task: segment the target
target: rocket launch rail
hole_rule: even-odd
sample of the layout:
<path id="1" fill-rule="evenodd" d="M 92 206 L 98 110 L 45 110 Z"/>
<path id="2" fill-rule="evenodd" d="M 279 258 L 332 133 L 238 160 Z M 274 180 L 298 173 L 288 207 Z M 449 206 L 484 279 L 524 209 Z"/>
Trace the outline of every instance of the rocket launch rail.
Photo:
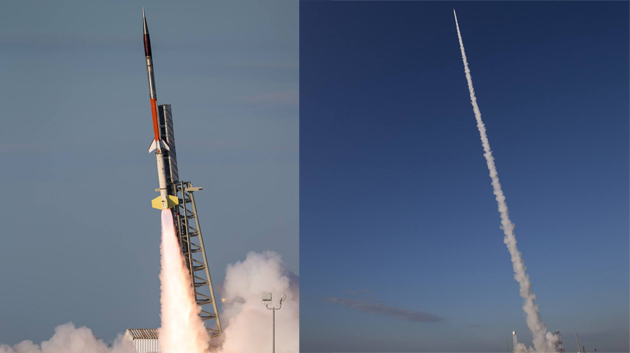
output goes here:
<path id="1" fill-rule="evenodd" d="M 155 152 L 157 163 L 159 187 L 156 191 L 161 195 L 152 200 L 152 207 L 159 209 L 170 209 L 172 213 L 175 227 L 180 247 L 190 278 L 196 303 L 201 309 L 200 315 L 211 338 L 219 336 L 222 330 L 207 260 L 193 192 L 203 189 L 199 187 L 193 187 L 192 183 L 179 180 L 171 106 L 170 104 L 157 105 L 157 98 L 150 38 L 146 18 L 143 10 L 143 36 L 149 87 L 154 136 L 149 152 Z"/>
<path id="2" fill-rule="evenodd" d="M 174 185 L 176 194 L 179 200 L 179 204 L 173 208 L 173 213 L 174 219 L 183 256 L 191 277 L 191 282 L 194 292 L 196 302 L 201 308 L 201 317 L 204 322 L 211 322 L 216 319 L 216 328 L 211 328 L 206 325 L 210 337 L 216 337 L 220 335 L 222 331 L 213 288 L 206 256 L 205 248 L 197 215 L 197 211 L 193 192 L 202 190 L 202 187 L 193 187 L 192 183 L 180 181 Z"/>

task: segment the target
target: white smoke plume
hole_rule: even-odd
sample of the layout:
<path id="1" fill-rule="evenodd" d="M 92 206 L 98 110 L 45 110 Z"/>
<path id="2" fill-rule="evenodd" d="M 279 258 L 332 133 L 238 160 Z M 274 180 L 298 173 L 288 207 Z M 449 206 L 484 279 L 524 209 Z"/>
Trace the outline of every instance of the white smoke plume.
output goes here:
<path id="1" fill-rule="evenodd" d="M 209 345 L 209 336 L 199 314 L 201 309 L 195 301 L 188 271 L 185 266 L 181 250 L 176 235 L 171 210 L 162 210 L 161 274 L 160 272 L 161 290 L 161 326 L 158 332 L 160 349 L 161 353 L 205 353 Z"/>
<path id="2" fill-rule="evenodd" d="M 504 241 L 510 253 L 516 280 L 517 280 L 520 286 L 520 294 L 524 301 L 523 309 L 526 315 L 526 322 L 533 335 L 533 339 L 534 347 L 537 352 L 555 352 L 555 344 L 558 340 L 557 336 L 548 331 L 541 319 L 538 306 L 535 302 L 536 296 L 532 291 L 531 284 L 521 252 L 517 249 L 517 242 L 514 233 L 514 225 L 510 220 L 506 201 L 499 180 L 498 175 L 489 143 L 484 123 L 483 123 L 474 90 L 470 71 L 467 60 L 455 10 L 454 13 L 462 57 L 472 105 L 484 151 L 484 155 L 489 170 L 493 188 L 501 218 L 501 227 L 505 235 Z M 523 344 L 519 344 L 514 350 L 526 348 Z"/>
<path id="3" fill-rule="evenodd" d="M 276 306 L 282 294 L 286 292 L 287 296 L 280 310 L 276 311 L 275 324 L 277 353 L 299 353 L 299 293 L 296 281 L 296 275 L 292 277 L 277 253 L 268 251 L 263 253 L 249 252 L 245 260 L 232 265 L 228 265 L 224 285 L 222 322 L 227 326 L 224 330 L 224 342 L 218 353 L 249 353 L 272 352 L 272 311 L 267 309 L 261 300 L 262 295 L 265 291 L 272 293 L 273 299 L 269 306 Z"/>
<path id="4" fill-rule="evenodd" d="M 122 339 L 123 335 L 119 335 L 111 346 L 96 337 L 89 328 L 85 327 L 76 328 L 73 323 L 66 323 L 55 328 L 55 334 L 47 341 L 43 341 L 40 345 L 34 344 L 31 340 L 26 340 L 13 346 L 0 344 L 0 353 L 135 353 L 135 349 L 130 341 Z"/>

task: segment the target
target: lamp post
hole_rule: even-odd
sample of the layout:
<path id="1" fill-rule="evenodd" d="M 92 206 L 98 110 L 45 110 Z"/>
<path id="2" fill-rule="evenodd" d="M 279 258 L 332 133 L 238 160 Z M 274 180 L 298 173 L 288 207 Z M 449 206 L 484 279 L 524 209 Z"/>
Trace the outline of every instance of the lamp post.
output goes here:
<path id="1" fill-rule="evenodd" d="M 278 302 L 278 306 L 276 307 L 270 307 L 268 303 L 272 301 L 272 294 L 270 293 L 263 293 L 262 298 L 262 300 L 265 304 L 266 308 L 273 311 L 273 327 L 272 346 L 273 348 L 272 353 L 275 353 L 275 311 L 281 309 L 283 301 L 286 299 L 287 296 L 284 292 Z"/>

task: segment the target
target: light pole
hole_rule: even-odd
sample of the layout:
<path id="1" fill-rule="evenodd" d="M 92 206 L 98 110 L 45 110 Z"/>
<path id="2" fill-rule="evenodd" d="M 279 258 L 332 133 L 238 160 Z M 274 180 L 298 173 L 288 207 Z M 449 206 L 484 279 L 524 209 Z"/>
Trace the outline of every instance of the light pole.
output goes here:
<path id="1" fill-rule="evenodd" d="M 272 301 L 272 294 L 270 293 L 263 293 L 262 298 L 262 300 L 265 304 L 266 308 L 273 311 L 273 343 L 272 347 L 273 347 L 272 353 L 275 353 L 275 311 L 281 309 L 283 301 L 286 299 L 287 296 L 284 292 L 278 302 L 278 307 L 270 307 L 268 303 Z"/>

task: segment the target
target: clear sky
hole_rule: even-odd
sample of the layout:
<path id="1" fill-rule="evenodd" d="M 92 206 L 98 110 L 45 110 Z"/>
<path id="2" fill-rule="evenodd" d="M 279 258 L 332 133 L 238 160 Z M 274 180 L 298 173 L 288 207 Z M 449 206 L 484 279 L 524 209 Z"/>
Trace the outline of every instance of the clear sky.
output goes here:
<path id="1" fill-rule="evenodd" d="M 289 0 L 221 2 L 113 1 L 22 1 L 4 2 L 0 14 L 0 103 L 1 109 L 0 150 L 2 194 L 5 200 L 0 206 L 3 229 L 0 241 L 0 343 L 13 344 L 28 339 L 38 342 L 52 337 L 54 327 L 69 321 L 89 327 L 107 342 L 128 328 L 159 327 L 159 266 L 160 212 L 150 207 L 157 183 L 155 157 L 147 152 L 153 136 L 142 36 L 142 6 L 146 11 L 153 49 L 158 102 L 172 104 L 180 177 L 205 188 L 195 195 L 214 284 L 222 283 L 226 265 L 244 259 L 248 251 L 274 250 L 282 255 L 290 270 L 298 274 L 298 34 L 298 2 Z"/>
<path id="2" fill-rule="evenodd" d="M 628 263 L 628 122 L 629 108 L 628 2 L 332 2 L 302 1 L 300 5 L 300 178 L 301 349 L 312 352 L 506 351 L 506 339 L 515 329 L 521 341 L 532 345 L 503 233 L 470 101 L 452 11 L 456 8 L 478 99 L 513 222 L 543 319 L 550 330 L 562 332 L 567 351 L 576 351 L 574 331 L 589 351 L 628 351 L 629 280 Z"/>

